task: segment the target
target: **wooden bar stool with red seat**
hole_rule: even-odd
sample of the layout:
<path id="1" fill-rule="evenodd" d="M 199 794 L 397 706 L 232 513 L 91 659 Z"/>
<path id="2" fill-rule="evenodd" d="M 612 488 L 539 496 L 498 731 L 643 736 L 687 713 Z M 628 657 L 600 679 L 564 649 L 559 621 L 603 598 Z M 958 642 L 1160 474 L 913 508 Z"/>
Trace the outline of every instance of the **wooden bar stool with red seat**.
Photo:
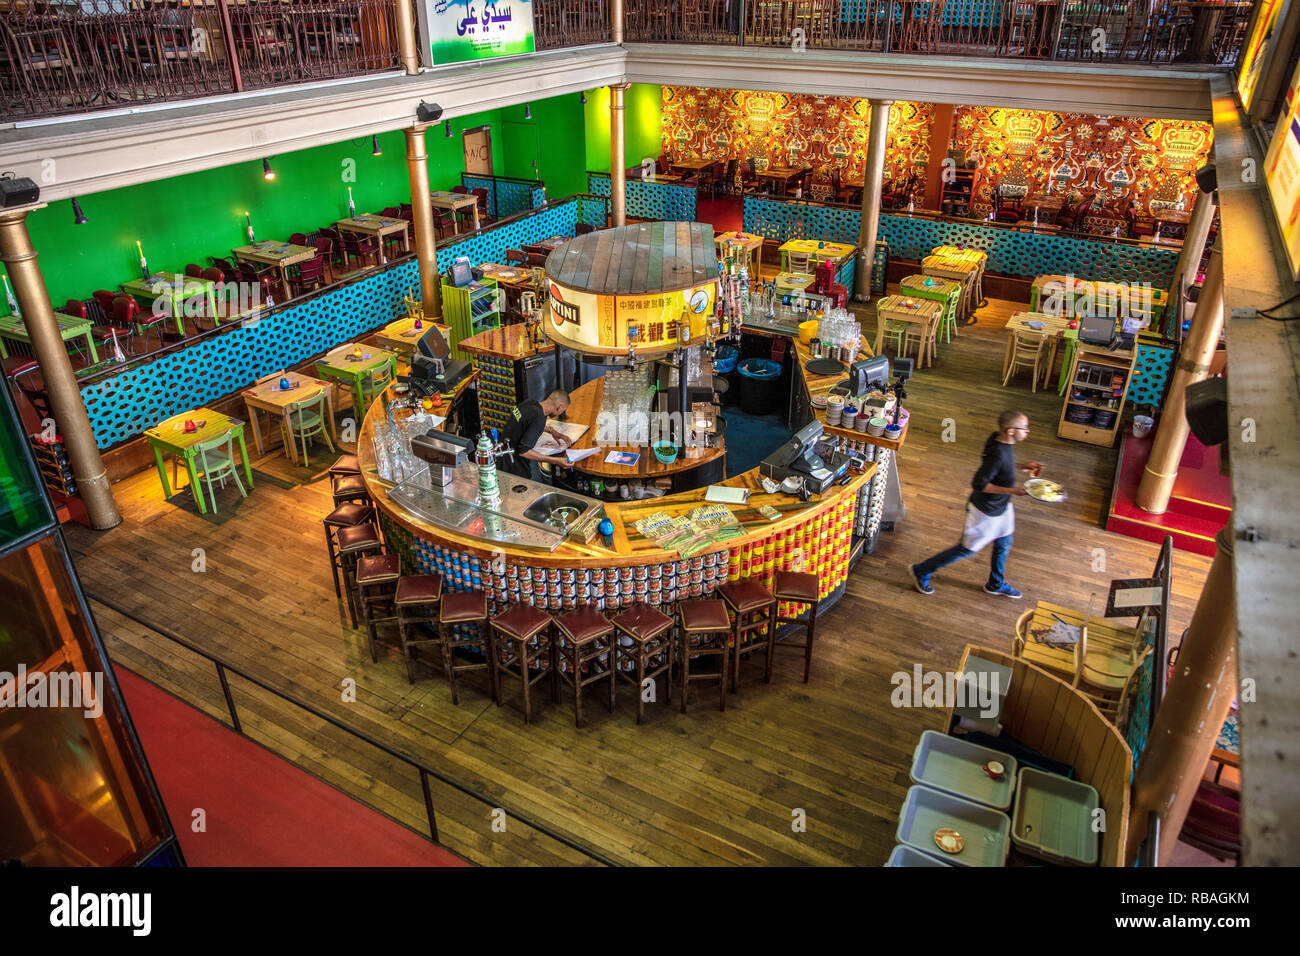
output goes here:
<path id="1" fill-rule="evenodd" d="M 340 578 L 342 563 L 339 553 L 336 532 L 341 529 L 360 526 L 371 522 L 374 516 L 373 508 L 367 504 L 349 502 L 338 506 L 323 519 L 323 524 L 336 593 L 336 597 L 341 597 Z"/>
<path id="2" fill-rule="evenodd" d="M 403 575 L 399 580 L 394 598 L 403 658 L 405 660 L 409 683 L 414 684 L 414 663 L 415 651 L 424 645 L 441 645 L 438 621 L 442 592 L 442 577 L 438 574 Z M 419 637 L 416 628 L 421 625 L 427 626 L 429 637 Z"/>
<path id="3" fill-rule="evenodd" d="M 806 628 L 806 642 L 796 644 L 784 639 L 774 646 L 798 649 L 802 648 L 805 652 L 804 673 L 804 684 L 809 681 L 816 622 L 820 599 L 820 580 L 816 574 L 788 571 L 778 571 L 775 576 L 773 594 L 778 603 L 776 615 L 777 623 L 789 623 Z M 789 618 L 781 614 L 781 603 L 792 604 L 807 611 L 795 611 Z"/>
<path id="4" fill-rule="evenodd" d="M 356 589 L 355 602 L 359 610 L 361 620 L 367 630 L 369 651 L 373 662 L 377 662 L 376 635 L 376 625 L 398 621 L 394 602 L 401 573 L 399 556 L 392 554 L 363 556 L 357 560 L 354 577 Z M 391 614 L 376 614 L 378 608 L 390 609 Z"/>
<path id="5" fill-rule="evenodd" d="M 673 619 L 648 604 L 637 602 L 611 620 L 621 637 L 616 646 L 615 664 L 619 676 L 635 685 L 637 692 L 637 724 L 643 723 L 646 699 L 644 691 L 647 679 L 653 683 L 660 675 L 665 675 L 667 687 L 665 702 L 670 701 L 672 688 L 673 643 L 672 639 Z M 628 666 L 625 670 L 620 660 L 626 660 Z"/>
<path id="6" fill-rule="evenodd" d="M 496 702 L 499 707 L 502 703 L 502 676 L 507 675 L 521 679 L 525 724 L 531 724 L 531 688 L 544 679 L 551 679 L 553 701 L 559 703 L 558 671 L 554 667 L 551 627 L 553 620 L 551 615 L 529 604 L 516 604 L 492 618 L 490 624 L 496 653 L 493 659 L 496 672 Z"/>
<path id="7" fill-rule="evenodd" d="M 732 626 L 725 601 L 715 598 L 708 598 L 679 602 L 680 644 L 678 648 L 681 684 L 681 712 L 686 713 L 690 686 L 693 681 L 718 681 L 720 688 L 720 710 L 725 711 L 729 655 L 732 632 Z M 720 659 L 717 673 L 708 672 L 691 674 L 691 660 L 713 657 Z"/>
<path id="8" fill-rule="evenodd" d="M 439 637 L 445 672 L 450 684 L 453 704 L 458 705 L 457 673 L 475 670 L 487 670 L 490 696 L 498 701 L 492 632 L 488 624 L 487 598 L 485 592 L 479 591 L 446 592 L 442 597 L 438 613 Z M 457 663 L 456 652 L 461 650 L 478 652 L 483 658 L 482 662 Z"/>
<path id="9" fill-rule="evenodd" d="M 371 504 L 370 496 L 363 479 L 359 473 L 355 474 L 331 474 L 332 495 L 336 505 L 349 501 Z"/>
<path id="10" fill-rule="evenodd" d="M 374 523 L 367 522 L 351 527 L 340 527 L 336 532 L 343 590 L 345 591 L 350 621 L 353 628 L 358 627 L 358 616 L 355 598 L 356 583 L 355 578 L 356 566 L 359 559 L 368 555 L 376 555 L 382 553 L 382 540 Z"/>
<path id="11" fill-rule="evenodd" d="M 557 632 L 552 642 L 554 667 L 560 681 L 569 683 L 574 689 L 575 726 L 583 727 L 582 702 L 583 688 L 603 680 L 608 682 L 608 708 L 612 714 L 615 706 L 616 682 L 613 647 L 614 627 L 606 616 L 594 607 L 584 606 L 554 617 Z"/>
<path id="12" fill-rule="evenodd" d="M 328 474 L 332 477 L 336 475 L 357 475 L 361 474 L 361 470 L 359 460 L 355 454 L 342 454 L 328 470 Z"/>
<path id="13" fill-rule="evenodd" d="M 775 624 L 776 600 L 771 593 L 753 580 L 742 579 L 721 585 L 717 590 L 733 615 L 732 630 L 732 673 L 731 692 L 736 691 L 741 659 L 761 648 L 766 649 L 765 682 L 770 684 L 772 671 Z M 766 637 L 760 633 L 765 627 L 767 631 Z"/>

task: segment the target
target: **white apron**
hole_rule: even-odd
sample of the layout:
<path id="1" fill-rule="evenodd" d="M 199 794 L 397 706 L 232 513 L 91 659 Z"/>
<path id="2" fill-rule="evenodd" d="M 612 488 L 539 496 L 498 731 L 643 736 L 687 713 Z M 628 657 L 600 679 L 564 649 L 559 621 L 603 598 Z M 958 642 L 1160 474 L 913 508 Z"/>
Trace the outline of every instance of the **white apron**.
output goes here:
<path id="1" fill-rule="evenodd" d="M 968 502 L 966 520 L 961 541 L 962 546 L 972 551 L 978 551 L 997 539 L 1013 533 L 1015 524 L 1013 503 L 1009 502 L 1001 515 L 993 516 L 987 515 L 981 511 L 972 503 Z"/>

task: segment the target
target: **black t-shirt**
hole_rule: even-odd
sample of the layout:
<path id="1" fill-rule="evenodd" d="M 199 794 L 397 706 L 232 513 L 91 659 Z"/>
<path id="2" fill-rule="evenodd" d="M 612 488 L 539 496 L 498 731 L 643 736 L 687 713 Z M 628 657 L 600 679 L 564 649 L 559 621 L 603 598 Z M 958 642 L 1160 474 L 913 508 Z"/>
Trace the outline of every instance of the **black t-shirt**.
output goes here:
<path id="1" fill-rule="evenodd" d="M 990 483 L 1002 487 L 1014 487 L 1016 482 L 1016 464 L 1013 444 L 998 441 L 997 432 L 988 437 L 983 450 L 983 459 L 971 482 L 973 490 L 969 500 L 984 514 L 992 516 L 1001 515 L 1005 510 L 1011 496 L 1007 494 L 987 494 L 982 490 Z"/>
<path id="2" fill-rule="evenodd" d="M 530 473 L 529 460 L 522 457 L 523 453 L 533 449 L 543 433 L 546 425 L 546 416 L 539 402 L 531 399 L 521 403 L 513 409 L 506 427 L 504 437 L 514 451 L 514 455 L 507 459 L 507 468 L 511 473 L 527 478 Z"/>

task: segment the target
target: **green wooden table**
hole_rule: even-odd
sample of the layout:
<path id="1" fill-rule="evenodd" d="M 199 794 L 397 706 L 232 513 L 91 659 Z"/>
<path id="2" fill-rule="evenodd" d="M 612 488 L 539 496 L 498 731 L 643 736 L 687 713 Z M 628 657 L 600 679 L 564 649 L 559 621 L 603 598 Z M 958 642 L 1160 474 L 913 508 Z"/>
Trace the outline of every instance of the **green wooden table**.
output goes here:
<path id="1" fill-rule="evenodd" d="M 145 311 L 152 315 L 155 303 L 166 303 L 168 314 L 174 319 L 178 333 L 184 336 L 183 317 L 185 313 L 185 303 L 196 296 L 203 295 L 205 302 L 206 316 L 217 317 L 216 286 L 215 281 L 190 277 L 177 273 L 161 272 L 152 274 L 148 280 L 138 279 L 122 284 L 123 291 L 135 297 Z"/>
<path id="2" fill-rule="evenodd" d="M 1161 333 L 1169 297 L 1167 292 L 1145 285 L 1086 280 L 1063 275 L 1044 275 L 1036 278 L 1030 286 L 1030 311 L 1045 311 L 1046 305 L 1059 306 L 1071 316 L 1090 309 L 1078 305 L 1080 298 L 1088 297 L 1092 310 L 1102 315 L 1104 311 L 1117 316 L 1123 312 L 1141 321 L 1143 329 Z"/>
<path id="3" fill-rule="evenodd" d="M 65 342 L 78 338 L 85 338 L 92 365 L 99 361 L 92 332 L 93 324 L 91 320 L 79 318 L 55 311 L 55 316 L 62 338 Z M 30 335 L 24 320 L 20 316 L 11 316 L 0 317 L 0 358 L 7 358 L 8 354 L 4 343 L 6 339 L 31 345 Z"/>
<path id="4" fill-rule="evenodd" d="M 170 499 L 173 493 L 167 477 L 163 457 L 164 451 L 184 460 L 189 477 L 190 488 L 201 515 L 207 513 L 206 505 L 195 466 L 196 447 L 233 431 L 239 446 L 241 458 L 249 490 L 254 487 L 251 466 L 246 448 L 242 421 L 205 407 L 201 407 L 172 417 L 145 431 L 144 435 L 152 447 L 165 498 Z M 194 432 L 186 432 L 184 428 L 187 419 L 199 426 Z"/>
<path id="5" fill-rule="evenodd" d="M 397 353 L 373 346 L 364 346 L 349 342 L 334 349 L 316 363 L 318 374 L 325 378 L 343 382 L 351 388 L 357 428 L 365 417 L 365 397 L 361 382 L 370 374 L 377 372 L 388 364 L 393 375 L 396 371 Z"/>
<path id="6" fill-rule="evenodd" d="M 937 301 L 943 308 L 943 315 L 941 319 L 941 330 L 946 336 L 946 341 L 950 341 L 952 336 L 958 334 L 958 314 L 963 292 L 962 283 L 938 277 L 915 275 L 905 276 L 900 282 L 900 294 L 907 297 Z"/>

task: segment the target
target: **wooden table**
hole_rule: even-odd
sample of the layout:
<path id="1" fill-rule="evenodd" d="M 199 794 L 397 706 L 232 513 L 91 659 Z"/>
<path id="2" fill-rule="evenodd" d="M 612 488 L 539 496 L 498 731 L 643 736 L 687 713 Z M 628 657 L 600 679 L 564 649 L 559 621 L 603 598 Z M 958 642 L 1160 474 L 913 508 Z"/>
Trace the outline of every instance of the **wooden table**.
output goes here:
<path id="1" fill-rule="evenodd" d="M 389 218 L 373 214 L 363 214 L 355 217 L 340 219 L 335 224 L 338 230 L 375 237 L 377 241 L 379 262 L 383 264 L 387 262 L 384 252 L 384 238 L 389 235 L 401 234 L 403 238 L 403 249 L 410 252 L 408 224 L 406 220 Z"/>
<path id="2" fill-rule="evenodd" d="M 857 250 L 855 245 L 826 240 L 806 239 L 792 239 L 779 246 L 781 257 L 781 271 L 788 271 L 788 258 L 791 253 L 800 254 L 806 253 L 809 257 L 810 268 L 814 270 L 818 261 L 832 261 L 837 267 Z"/>
<path id="3" fill-rule="evenodd" d="M 451 212 L 454 224 L 455 234 L 460 234 L 460 223 L 456 214 L 459 209 L 470 208 L 472 212 L 473 231 L 480 230 L 480 216 L 478 202 L 478 197 L 472 194 L 456 193 L 444 191 L 431 191 L 430 200 L 433 207 Z"/>
<path id="4" fill-rule="evenodd" d="M 943 313 L 943 306 L 937 301 L 892 294 L 877 301 L 877 331 L 874 351 L 879 354 L 882 347 L 886 320 L 920 325 L 921 340 L 917 365 L 923 367 L 932 364 L 934 336 Z"/>
<path id="5" fill-rule="evenodd" d="M 936 254 L 922 259 L 922 274 L 932 276 L 951 279 L 960 282 L 963 286 L 963 292 L 960 316 L 964 319 L 974 312 L 980 300 L 977 296 L 978 281 L 982 271 L 980 266 L 977 262 L 961 259 L 956 259 Z"/>
<path id="6" fill-rule="evenodd" d="M 572 238 L 563 236 L 554 236 L 535 243 L 522 245 L 522 251 L 544 253 L 549 255 Z"/>
<path id="7" fill-rule="evenodd" d="M 1172 228 L 1176 235 L 1184 232 L 1190 220 L 1191 213 L 1185 210 L 1179 210 L 1175 208 L 1165 208 L 1152 211 L 1152 217 L 1156 224 L 1156 232 L 1159 233 Z"/>
<path id="8" fill-rule="evenodd" d="M 944 311 L 941 321 L 951 322 L 952 334 L 957 335 L 957 319 L 964 287 L 960 282 L 942 278 L 912 274 L 900 280 L 900 295 L 939 302 Z"/>
<path id="9" fill-rule="evenodd" d="M 781 193 L 784 194 L 790 180 L 802 173 L 802 169 L 794 169 L 789 167 L 775 166 L 770 166 L 762 171 L 756 172 L 756 178 L 769 180 L 774 184 L 779 184 Z"/>
<path id="10" fill-rule="evenodd" d="M 144 436 L 152 447 L 165 498 L 170 500 L 173 493 L 164 467 L 163 453 L 169 453 L 184 460 L 189 477 L 191 491 L 201 514 L 207 514 L 206 505 L 195 466 L 196 447 L 233 432 L 238 444 L 249 491 L 253 489 L 254 483 L 250 464 L 246 449 L 242 421 L 205 407 L 201 407 L 172 417 L 145 431 Z M 185 433 L 184 424 L 187 419 L 202 424 L 192 433 Z"/>
<path id="11" fill-rule="evenodd" d="M 180 335 L 185 336 L 183 321 L 186 302 L 200 295 L 204 297 L 207 315 L 215 318 L 217 314 L 216 285 L 215 281 L 189 277 L 179 273 L 161 272 L 151 274 L 148 280 L 142 278 L 121 284 L 123 291 L 137 299 L 149 315 L 155 315 L 154 308 L 156 303 L 165 303 Z"/>
<path id="12" fill-rule="evenodd" d="M 776 290 L 782 292 L 799 292 L 806 291 L 816 278 L 812 274 L 782 272 L 775 275 L 774 282 Z"/>
<path id="13" fill-rule="evenodd" d="M 382 347 L 403 355 L 412 354 L 421 336 L 434 326 L 440 329 L 445 337 L 450 337 L 450 327 L 437 323 L 432 323 L 426 319 L 419 319 L 422 328 L 415 328 L 417 316 L 406 316 L 388 324 L 375 335 L 376 343 Z"/>
<path id="14" fill-rule="evenodd" d="M 84 337 L 91 360 L 91 365 L 99 362 L 92 331 L 94 323 L 90 320 L 78 318 L 55 310 L 54 314 L 63 342 Z M 19 316 L 10 315 L 0 318 L 0 358 L 8 358 L 8 353 L 4 343 L 6 339 L 31 345 L 31 340 L 25 321 Z"/>
<path id="15" fill-rule="evenodd" d="M 1022 198 L 1020 202 L 1021 213 L 1025 221 L 1032 223 L 1036 226 L 1046 226 L 1053 225 L 1064 204 L 1064 198 L 1060 196 L 1040 195 L 1029 195 Z M 1038 214 L 1036 223 L 1034 214 L 1036 210 Z"/>
<path id="16" fill-rule="evenodd" d="M 1065 364 L 1059 389 L 1063 391 L 1065 375 L 1069 367 L 1071 354 L 1070 350 L 1072 342 L 1077 341 L 1077 329 L 1069 328 L 1071 317 L 1064 315 L 1052 315 L 1034 311 L 1014 313 L 1004 326 L 1007 333 L 1004 360 L 1004 369 L 1013 347 L 1014 335 L 1017 331 L 1034 332 L 1049 336 L 1051 340 L 1050 345 L 1049 360 L 1043 376 L 1043 384 L 1046 385 L 1050 378 L 1058 347 L 1061 342 L 1068 340 Z M 1041 323 L 1043 328 L 1037 329 L 1030 327 L 1029 322 Z"/>
<path id="17" fill-rule="evenodd" d="M 669 166 L 680 173 L 686 171 L 698 173 L 704 169 L 712 167 L 717 161 L 710 159 L 691 159 L 673 162 Z"/>
<path id="18" fill-rule="evenodd" d="M 762 236 L 733 231 L 714 236 L 714 242 L 720 258 L 724 258 L 726 246 L 738 246 L 746 252 L 751 253 L 761 250 L 764 241 Z"/>
<path id="19" fill-rule="evenodd" d="M 362 390 L 362 382 L 369 374 L 389 365 L 395 372 L 397 353 L 373 346 L 359 346 L 354 343 L 347 343 L 334 349 L 316 363 L 318 374 L 325 378 L 346 383 L 351 388 L 356 421 L 361 423 L 365 414 L 365 397 Z M 359 347 L 361 352 L 361 358 L 353 357 Z"/>
<path id="20" fill-rule="evenodd" d="M 314 247 L 303 246 L 272 240 L 265 240 L 255 243 L 234 248 L 232 252 L 240 261 L 271 266 L 277 270 L 282 289 L 289 293 L 289 285 L 287 272 L 288 268 L 316 258 L 317 252 Z"/>
<path id="21" fill-rule="evenodd" d="M 324 390 L 327 410 L 326 425 L 334 442 L 338 445 L 338 436 L 335 420 L 334 385 L 330 382 L 320 380 L 295 372 L 286 372 L 283 377 L 290 379 L 291 387 L 286 390 L 280 390 L 278 377 L 255 385 L 241 392 L 250 417 L 255 444 L 260 454 L 265 452 L 258 411 L 264 411 L 271 415 L 280 414 L 286 440 L 286 448 L 290 462 L 298 464 L 296 445 L 292 437 L 289 418 L 289 406 L 310 397 L 319 390 Z"/>
<path id="22" fill-rule="evenodd" d="M 1080 280 L 1070 276 L 1055 274 L 1036 277 L 1030 285 L 1030 311 L 1048 311 L 1045 299 L 1064 298 L 1061 308 L 1067 319 L 1077 315 L 1074 301 L 1085 296 L 1095 304 L 1101 302 L 1115 305 L 1118 318 L 1120 312 L 1127 316 L 1143 318 L 1147 328 L 1161 329 L 1169 297 L 1166 291 L 1144 285 L 1137 289 L 1125 284 L 1101 281 Z M 1144 300 L 1149 293 L 1150 303 Z M 1138 302 L 1135 293 L 1141 294 Z"/>
<path id="23" fill-rule="evenodd" d="M 1019 655 L 1022 659 L 1068 681 L 1073 679 L 1076 669 L 1075 648 L 1058 648 L 1036 641 L 1032 635 L 1034 631 L 1048 630 L 1060 618 L 1066 623 L 1077 627 L 1084 625 L 1086 612 L 1040 601 L 1036 606 L 1028 626 L 1029 632 Z M 1109 619 L 1096 613 L 1087 618 L 1088 640 L 1090 644 L 1095 640 L 1104 645 L 1142 645 L 1136 626 L 1118 624 L 1115 619 Z"/>

